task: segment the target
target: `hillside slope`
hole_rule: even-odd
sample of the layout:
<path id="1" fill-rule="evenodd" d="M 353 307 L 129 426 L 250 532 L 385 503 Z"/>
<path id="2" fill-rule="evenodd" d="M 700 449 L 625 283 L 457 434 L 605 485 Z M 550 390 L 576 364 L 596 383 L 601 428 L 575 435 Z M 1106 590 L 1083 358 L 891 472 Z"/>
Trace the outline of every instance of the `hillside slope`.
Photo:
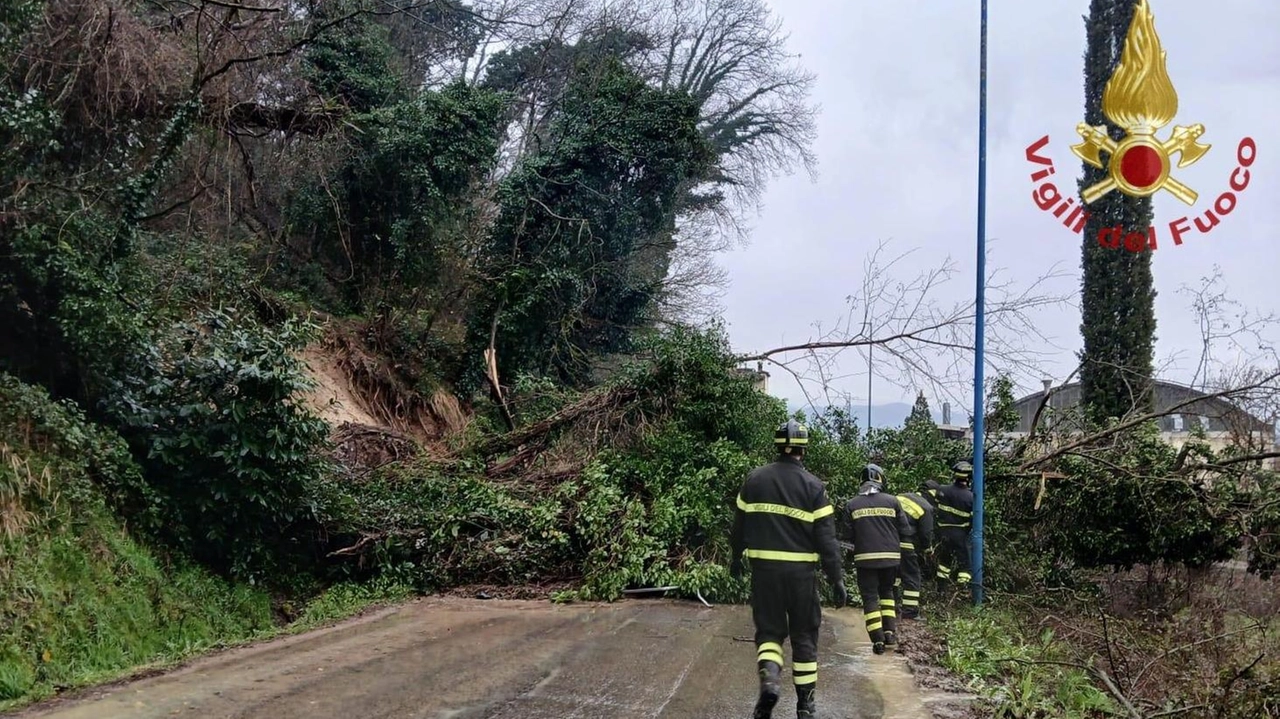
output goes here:
<path id="1" fill-rule="evenodd" d="M 72 405 L 51 402 L 44 392 L 0 373 L 0 709 L 18 699 L 37 698 L 65 688 L 103 680 L 135 666 L 184 655 L 225 642 L 253 637 L 273 628 L 270 596 L 245 585 L 234 586 L 198 568 L 167 561 L 130 535 L 109 509 L 102 487 L 122 487 L 139 480 L 138 469 L 120 438 L 89 423 Z"/>

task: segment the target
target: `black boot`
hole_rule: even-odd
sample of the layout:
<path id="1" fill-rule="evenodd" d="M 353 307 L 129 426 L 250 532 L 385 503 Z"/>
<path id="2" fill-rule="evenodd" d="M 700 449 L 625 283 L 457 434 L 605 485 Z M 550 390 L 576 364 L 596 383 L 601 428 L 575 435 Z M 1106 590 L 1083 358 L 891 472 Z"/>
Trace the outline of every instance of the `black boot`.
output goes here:
<path id="1" fill-rule="evenodd" d="M 817 715 L 816 710 L 815 692 L 816 684 L 809 684 L 807 685 L 796 685 L 797 697 L 797 719 L 815 719 Z"/>
<path id="2" fill-rule="evenodd" d="M 765 661 L 759 663 L 760 691 L 753 716 L 754 719 L 771 719 L 772 711 L 778 700 L 780 693 L 780 682 L 781 668 L 777 663 L 770 661 Z"/>

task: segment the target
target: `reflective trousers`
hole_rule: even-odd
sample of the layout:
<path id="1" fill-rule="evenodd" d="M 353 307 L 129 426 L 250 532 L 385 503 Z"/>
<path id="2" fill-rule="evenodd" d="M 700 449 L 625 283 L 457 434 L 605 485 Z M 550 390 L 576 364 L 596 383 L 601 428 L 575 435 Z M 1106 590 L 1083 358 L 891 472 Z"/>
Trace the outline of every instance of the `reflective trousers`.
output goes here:
<path id="1" fill-rule="evenodd" d="M 792 649 L 792 676 L 798 694 L 813 688 L 817 678 L 817 644 L 821 618 L 821 610 L 816 570 L 800 569 L 794 571 L 753 568 L 751 607 L 756 630 L 755 637 L 758 668 L 766 661 L 773 661 L 781 667 L 785 667 L 782 644 L 789 636 Z"/>
<path id="2" fill-rule="evenodd" d="M 966 586 L 971 581 L 970 566 L 970 538 L 968 529 L 953 527 L 943 527 L 939 529 L 940 540 L 937 551 L 938 570 L 936 575 L 940 585 L 951 580 Z"/>
<path id="3" fill-rule="evenodd" d="M 913 617 L 918 616 L 923 578 L 922 573 L 922 561 L 917 547 L 902 546 L 902 551 L 898 577 L 895 583 L 895 595 L 899 617 Z"/>
<path id="4" fill-rule="evenodd" d="M 856 567 L 858 589 L 862 600 L 864 617 L 867 631 L 873 643 L 886 643 L 886 632 L 896 632 L 896 612 L 894 596 L 894 586 L 898 570 L 897 565 L 879 568 Z"/>

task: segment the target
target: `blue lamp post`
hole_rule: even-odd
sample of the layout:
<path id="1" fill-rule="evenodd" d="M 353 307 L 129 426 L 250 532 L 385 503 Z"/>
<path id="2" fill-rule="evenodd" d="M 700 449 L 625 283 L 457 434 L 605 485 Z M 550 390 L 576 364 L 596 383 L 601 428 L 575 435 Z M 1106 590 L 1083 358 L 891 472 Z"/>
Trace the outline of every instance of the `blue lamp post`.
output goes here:
<path id="1" fill-rule="evenodd" d="M 977 243 L 976 308 L 974 390 L 973 486 L 974 500 L 972 554 L 973 598 L 975 605 L 981 606 L 983 598 L 983 578 L 984 480 L 983 467 L 985 434 L 984 425 L 984 342 L 985 282 L 986 134 L 987 46 L 987 0 L 981 0 L 978 175 L 977 212 Z"/>

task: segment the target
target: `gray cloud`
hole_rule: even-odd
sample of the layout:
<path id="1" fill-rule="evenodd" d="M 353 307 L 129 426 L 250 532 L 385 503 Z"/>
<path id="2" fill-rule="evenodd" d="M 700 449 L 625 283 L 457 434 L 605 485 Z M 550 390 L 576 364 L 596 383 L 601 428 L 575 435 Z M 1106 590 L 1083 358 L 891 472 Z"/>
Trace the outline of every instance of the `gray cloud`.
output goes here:
<path id="1" fill-rule="evenodd" d="M 721 257 L 733 283 L 722 301 L 734 346 L 755 351 L 807 338 L 816 319 L 829 325 L 844 313 L 846 295 L 857 291 L 864 259 L 880 240 L 892 239 L 895 251 L 916 248 L 921 267 L 950 255 L 965 275 L 946 288 L 954 300 L 972 295 L 975 259 L 978 39 L 978 3 L 902 0 L 892 3 L 832 3 L 813 0 L 773 0 L 803 64 L 818 74 L 814 100 L 822 106 L 817 147 L 820 176 L 815 184 L 802 174 L 774 181 L 748 247 Z M 1181 104 L 1175 123 L 1205 123 L 1212 150 L 1199 164 L 1177 171 L 1177 176 L 1202 194 L 1194 210 L 1167 196 L 1155 201 L 1161 245 L 1155 257 L 1158 362 L 1183 357 L 1169 374 L 1190 371 L 1199 355 L 1199 333 L 1179 289 L 1220 267 L 1232 297 L 1251 307 L 1280 311 L 1274 288 L 1280 266 L 1280 162 L 1280 127 L 1273 120 L 1280 108 L 1280 3 L 1237 0 L 1214 2 L 1212 14 L 1192 0 L 1150 0 Z M 988 264 L 1031 280 L 1055 262 L 1073 273 L 1059 288 L 1078 288 L 1080 239 L 1033 205 L 1025 146 L 1048 133 L 1061 187 L 1072 187 L 1080 165 L 1069 149 L 1081 111 L 1085 0 L 992 4 L 989 33 L 988 156 Z M 1172 219 L 1203 211 L 1227 185 L 1240 137 L 1254 137 L 1260 156 L 1236 210 L 1208 236 L 1187 235 L 1183 246 L 1173 246 L 1164 227 Z M 1071 370 L 1079 343 L 1079 310 L 1042 312 L 1037 319 L 1061 349 L 1047 371 L 1060 380 Z M 798 400 L 803 396 L 791 378 L 774 375 L 773 392 Z M 875 402 L 909 399 L 908 394 L 877 380 Z M 839 388 L 865 398 L 866 376 L 849 378 Z M 852 354 L 840 369 L 847 373 L 865 372 L 865 363 Z"/>

